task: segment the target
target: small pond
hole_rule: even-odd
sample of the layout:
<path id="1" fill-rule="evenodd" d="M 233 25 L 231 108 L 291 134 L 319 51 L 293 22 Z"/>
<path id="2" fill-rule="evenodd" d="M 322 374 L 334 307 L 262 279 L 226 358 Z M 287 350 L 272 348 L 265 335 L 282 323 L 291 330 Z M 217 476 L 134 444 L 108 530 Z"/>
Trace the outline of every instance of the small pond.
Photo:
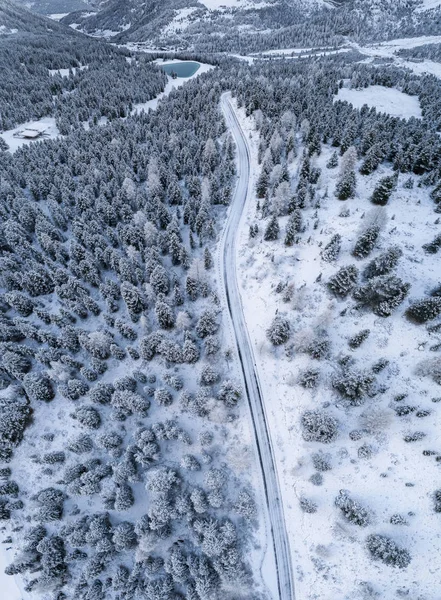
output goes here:
<path id="1" fill-rule="evenodd" d="M 193 76 L 197 71 L 200 67 L 200 63 L 189 61 L 181 62 L 165 64 L 159 64 L 160 68 L 164 70 L 169 76 L 174 74 L 178 77 L 183 78 L 188 78 Z"/>

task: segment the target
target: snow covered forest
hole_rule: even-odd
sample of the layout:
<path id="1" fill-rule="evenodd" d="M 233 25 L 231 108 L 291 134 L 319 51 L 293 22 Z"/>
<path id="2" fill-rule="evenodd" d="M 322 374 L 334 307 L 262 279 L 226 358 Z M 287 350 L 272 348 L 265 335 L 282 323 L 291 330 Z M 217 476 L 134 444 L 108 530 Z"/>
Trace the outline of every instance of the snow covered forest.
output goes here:
<path id="1" fill-rule="evenodd" d="M 58 24 L 0 0 L 0 473 L 0 564 L 19 590 L 14 600 L 353 600 L 408 597 L 430 600 L 438 599 L 440 486 L 438 481 L 441 365 L 441 285 L 438 259 L 441 246 L 441 79 L 440 45 L 437 7 L 422 12 L 418 2 L 368 3 L 358 0 L 335 7 L 309 4 L 302 13 L 297 4 L 218 8 L 173 0 L 148 19 L 139 13 L 139 27 L 128 26 L 126 6 L 96 6 L 95 15 L 72 12 Z M 228 313 L 242 310 L 271 447 L 283 510 L 294 593 L 285 592 L 268 488 L 242 352 Z M 233 303 L 222 276 L 221 242 L 230 205 L 238 200 L 244 165 L 238 141 L 221 105 L 228 91 L 249 169 L 242 216 L 234 223 L 240 303 Z M 55 135 L 20 145 L 9 145 L 16 129 L 53 119 Z M 196 61 L 201 69 L 185 81 L 162 70 L 161 60 Z M 377 56 L 373 42 L 423 35 L 419 42 L 379 48 Z M 117 44 L 87 36 L 77 29 L 98 35 L 108 28 Z"/>

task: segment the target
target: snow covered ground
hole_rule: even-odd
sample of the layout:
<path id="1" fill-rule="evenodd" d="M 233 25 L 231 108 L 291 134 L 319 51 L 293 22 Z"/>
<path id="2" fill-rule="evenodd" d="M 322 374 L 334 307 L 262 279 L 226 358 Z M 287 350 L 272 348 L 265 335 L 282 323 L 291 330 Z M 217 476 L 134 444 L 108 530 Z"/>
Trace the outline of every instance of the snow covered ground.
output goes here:
<path id="1" fill-rule="evenodd" d="M 33 129 L 44 130 L 46 135 L 40 139 L 53 139 L 60 135 L 55 123 L 55 118 L 47 116 L 35 121 L 31 121 L 23 124 L 13 129 L 0 133 L 0 135 L 9 146 L 9 151 L 12 153 L 22 146 L 36 141 L 35 140 L 23 139 L 14 135 L 26 129 Z"/>
<path id="2" fill-rule="evenodd" d="M 177 10 L 174 18 L 167 25 L 162 31 L 162 35 L 172 35 L 187 28 L 189 24 L 188 18 L 199 8 L 195 7 L 190 7 Z"/>
<path id="3" fill-rule="evenodd" d="M 430 60 L 424 60 L 423 62 L 417 63 L 398 57 L 396 52 L 401 49 L 409 49 L 428 44 L 437 44 L 441 43 L 441 36 L 421 36 L 413 38 L 404 38 L 392 40 L 369 46 L 361 46 L 355 43 L 351 43 L 351 47 L 363 54 L 369 57 L 368 62 L 372 62 L 375 58 L 389 58 L 397 66 L 409 69 L 418 75 L 426 74 L 431 74 L 441 79 L 441 64 Z"/>
<path id="4" fill-rule="evenodd" d="M 48 17 L 52 19 L 52 20 L 59 21 L 63 18 L 69 14 L 70 13 L 53 13 L 55 14 L 51 14 L 47 15 Z"/>
<path id="5" fill-rule="evenodd" d="M 13 557 L 11 553 L 7 551 L 7 545 L 1 543 L 5 534 L 3 534 L 0 547 L 0 597 L 4 600 L 22 600 L 23 596 L 18 586 L 16 578 L 9 576 L 4 573 L 5 569 L 11 562 Z"/>
<path id="6" fill-rule="evenodd" d="M 256 199 L 251 196 L 240 226 L 238 261 L 244 307 L 251 338 L 255 348 L 275 449 L 294 564 L 297 568 L 296 594 L 303 600 L 354 600 L 377 597 L 387 599 L 398 596 L 439 600 L 438 564 L 440 552 L 439 516 L 433 511 L 433 494 L 439 480 L 438 463 L 423 451 L 439 451 L 440 414 L 434 401 L 440 396 L 440 387 L 429 379 L 415 373 L 416 364 L 436 356 L 429 348 L 439 341 L 439 336 L 429 334 L 425 328 L 410 324 L 403 316 L 407 301 L 388 319 L 377 317 L 371 312 L 341 311 L 345 304 L 330 297 L 323 283 L 343 264 L 356 263 L 360 269 L 366 265 L 349 255 L 366 215 L 374 208 L 368 199 L 380 177 L 391 172 L 385 165 L 369 177 L 357 174 L 358 188 L 357 197 L 345 203 L 337 200 L 333 194 L 338 170 L 325 169 L 332 150 L 327 148 L 313 164 L 323 170 L 318 184 L 322 207 L 315 213 L 314 208 L 303 210 L 305 231 L 300 243 L 290 248 L 283 244 L 285 217 L 280 219 L 281 241 L 264 243 L 261 235 L 266 223 L 256 219 Z M 426 188 L 405 189 L 402 175 L 387 207 L 379 247 L 372 256 L 392 244 L 398 244 L 404 252 L 396 274 L 411 284 L 410 297 L 420 297 L 439 282 L 438 259 L 421 251 L 421 246 L 432 240 L 439 230 L 431 201 Z M 314 337 L 318 327 L 328 331 L 334 355 L 351 354 L 364 369 L 383 357 L 390 361 L 387 370 L 379 378 L 386 388 L 385 394 L 367 399 L 363 406 L 346 408 L 330 385 L 336 368 L 311 359 L 297 348 Z M 340 433 L 336 442 L 326 445 L 303 441 L 299 420 L 303 411 L 327 406 L 340 422 Z M 410 551 L 413 560 L 406 569 L 398 570 L 371 560 L 363 543 L 369 533 L 389 534 L 397 543 Z M 341 489 L 348 489 L 351 495 L 371 512 L 371 522 L 365 529 L 345 521 L 333 502 Z M 274 352 L 266 338 L 266 330 L 277 311 L 288 316 L 294 335 L 294 352 L 285 354 L 283 347 Z M 320 250 L 337 231 L 342 235 L 343 243 L 340 262 L 333 266 L 321 260 Z M 320 450 L 330 454 L 332 469 L 324 473 L 321 485 L 311 478 L 314 473 L 311 454 Z M 307 367 L 317 367 L 321 372 L 321 384 L 317 390 L 306 389 L 297 384 L 298 374 Z M 258 138 L 251 119 L 246 119 L 242 110 L 241 121 L 250 136 L 254 172 L 258 174 L 257 161 Z M 393 408 L 400 404 L 394 400 L 400 393 L 409 395 L 403 402 L 417 407 L 420 416 L 398 417 Z M 363 347 L 349 351 L 346 338 L 367 327 L 372 332 Z M 279 281 L 294 285 L 294 298 L 287 303 L 274 291 Z M 300 497 L 311 499 L 319 507 L 315 514 L 304 513 L 299 506 Z M 348 433 L 363 428 L 367 421 L 373 423 L 373 434 L 352 439 Z M 406 444 L 404 436 L 417 430 L 426 434 L 423 440 Z M 255 240 L 249 240 L 249 226 L 257 222 L 261 231 Z M 371 445 L 372 456 L 366 459 L 359 450 L 364 444 Z M 390 523 L 391 515 L 401 515 L 404 525 Z M 291 168 L 293 176 L 298 171 L 299 163 L 297 158 Z M 344 208 L 349 210 L 348 216 L 341 216 Z"/>
<path id="7" fill-rule="evenodd" d="M 72 71 L 75 76 L 77 70 L 83 70 L 87 68 L 88 67 L 87 65 L 83 65 L 78 68 L 74 67 L 70 69 L 69 68 L 53 69 L 49 69 L 49 74 L 54 75 L 58 74 L 62 76 L 62 77 L 66 77 L 69 76 L 70 70 Z"/>
<path id="8" fill-rule="evenodd" d="M 358 89 L 344 87 L 340 89 L 334 100 L 346 101 L 354 106 L 354 108 L 361 108 L 365 103 L 370 107 L 375 107 L 378 112 L 384 112 L 396 117 L 407 119 L 411 117 L 421 118 L 422 116 L 419 100 L 417 96 L 411 96 L 393 88 L 389 88 L 378 85 L 373 85 L 366 88 Z"/>

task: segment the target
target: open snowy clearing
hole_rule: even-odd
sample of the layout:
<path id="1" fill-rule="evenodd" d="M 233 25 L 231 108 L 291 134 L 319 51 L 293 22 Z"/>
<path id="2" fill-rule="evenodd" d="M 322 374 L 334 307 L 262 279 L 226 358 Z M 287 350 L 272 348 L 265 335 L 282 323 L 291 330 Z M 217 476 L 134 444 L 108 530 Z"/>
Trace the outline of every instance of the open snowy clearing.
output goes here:
<path id="1" fill-rule="evenodd" d="M 367 313 L 342 315 L 340 301 L 332 300 L 317 279 L 323 272 L 323 282 L 338 268 L 320 261 L 320 250 L 337 231 L 342 234 L 344 257 L 341 264 L 357 262 L 349 253 L 359 232 L 360 218 L 373 207 L 368 199 L 380 177 L 391 173 L 384 166 L 368 178 L 357 175 L 359 189 L 356 198 L 345 203 L 337 200 L 333 192 L 337 173 L 324 167 L 332 152 L 327 148 L 313 164 L 323 170 L 319 188 L 322 199 L 318 227 L 313 227 L 313 208 L 305 213 L 305 231 L 300 243 L 289 248 L 282 242 L 263 242 L 260 233 L 257 239 L 249 241 L 249 227 L 257 222 L 262 229 L 266 223 L 256 220 L 256 199 L 251 196 L 240 225 L 238 264 L 245 315 L 257 358 L 271 430 L 275 438 L 275 449 L 293 558 L 297 566 L 296 588 L 299 598 L 311 600 L 358 600 L 374 596 L 366 595 L 371 588 L 377 598 L 391 598 L 393 593 L 428 600 L 439 600 L 437 560 L 431 561 L 432 552 L 439 554 L 439 517 L 433 510 L 432 494 L 436 487 L 438 463 L 423 454 L 423 450 L 437 450 L 440 418 L 431 399 L 439 397 L 439 385 L 415 374 L 415 364 L 434 357 L 428 346 L 432 344 L 425 329 L 411 324 L 403 318 L 404 307 L 399 309 L 396 316 L 386 319 Z M 277 311 L 288 316 L 299 339 L 312 339 L 315 326 L 328 327 L 333 348 L 342 355 L 348 351 L 347 338 L 366 326 L 372 332 L 367 344 L 354 355 L 364 366 L 384 357 L 390 361 L 391 374 L 384 399 L 370 399 L 361 407 L 347 409 L 335 400 L 330 384 L 332 372 L 322 376 L 325 389 L 309 390 L 297 385 L 298 374 L 307 367 L 324 367 L 301 353 L 286 356 L 283 348 L 275 351 L 267 341 L 266 330 Z M 437 258 L 420 254 L 421 246 L 431 240 L 437 231 L 432 202 L 424 188 L 404 189 L 402 185 L 407 176 L 400 176 L 397 190 L 392 197 L 381 236 L 380 251 L 391 244 L 400 244 L 404 253 L 398 275 L 411 284 L 410 298 L 420 297 L 438 282 Z M 316 409 L 331 403 L 342 429 L 336 443 L 326 445 L 304 442 L 299 419 L 304 410 Z M 412 561 L 406 569 L 394 569 L 371 560 L 364 546 L 365 537 L 372 532 L 391 536 L 411 553 Z M 371 512 L 373 522 L 364 528 L 354 526 L 341 518 L 333 502 L 341 489 L 346 489 Z M 376 415 L 378 428 L 374 436 L 372 457 L 365 459 L 356 449 L 366 440 L 354 441 L 347 435 L 363 421 L 364 415 Z M 423 414 L 432 413 L 430 420 L 395 416 L 392 399 L 404 391 L 409 397 L 404 401 L 417 404 Z M 325 472 L 321 484 L 312 482 L 311 453 L 321 451 L 332 454 L 332 470 Z M 259 172 L 257 164 L 258 139 L 253 123 L 242 111 L 241 122 L 249 135 L 255 174 Z M 285 304 L 274 289 L 281 280 L 292 283 L 296 291 L 292 304 Z M 426 436 L 423 442 L 407 443 L 403 438 L 413 428 L 421 428 Z M 309 498 L 319 506 L 315 514 L 304 513 L 298 504 L 301 497 Z M 404 525 L 392 524 L 391 515 L 402 515 Z M 298 172 L 299 158 L 290 168 L 293 175 Z M 341 217 L 342 209 L 349 209 L 349 216 Z M 282 232 L 287 218 L 279 218 Z"/>
<path id="2" fill-rule="evenodd" d="M 418 97 L 406 94 L 396 89 L 377 85 L 373 85 L 366 88 L 358 89 L 344 87 L 340 89 L 334 99 L 337 100 L 346 101 L 356 108 L 361 108 L 364 104 L 376 108 L 378 112 L 388 113 L 392 116 L 407 119 L 411 117 L 420 118 L 422 117 L 421 109 Z"/>
<path id="3" fill-rule="evenodd" d="M 71 69 L 67 68 L 55 69 L 49 69 L 49 74 L 54 75 L 58 74 L 62 76 L 63 77 L 68 77 L 71 70 L 74 75 L 76 74 L 77 70 L 81 71 L 89 67 L 87 65 L 83 65 L 78 68 L 76 67 L 72 67 Z"/>
<path id="4" fill-rule="evenodd" d="M 8 553 L 4 543 L 0 548 L 0 580 L 1 598 L 5 600 L 22 600 L 23 596 L 18 586 L 16 578 L 9 576 L 4 573 L 5 569 L 11 562 L 13 557 L 12 553 Z"/>
<path id="5" fill-rule="evenodd" d="M 56 127 L 55 118 L 47 116 L 35 121 L 31 121 L 23 124 L 13 129 L 0 133 L 0 137 L 8 144 L 10 153 L 14 152 L 23 145 L 31 143 L 33 140 L 21 138 L 14 136 L 25 129 L 37 129 L 40 131 L 44 131 L 45 135 L 40 140 L 56 138 L 59 134 L 58 128 Z"/>
<path id="6" fill-rule="evenodd" d="M 70 13 L 55 13 L 47 15 L 48 17 L 49 18 L 56 21 L 60 21 L 63 18 L 69 14 Z"/>
<path id="7" fill-rule="evenodd" d="M 418 75 L 430 74 L 441 79 L 441 64 L 427 59 L 422 62 L 415 63 L 409 60 L 398 57 L 396 51 L 403 49 L 410 49 L 429 44 L 437 44 L 441 43 L 441 36 L 421 36 L 413 38 L 401 38 L 384 42 L 378 44 L 367 46 L 361 46 L 356 43 L 350 43 L 351 47 L 363 54 L 371 58 L 371 61 L 376 58 L 389 58 L 396 65 L 410 70 Z"/>

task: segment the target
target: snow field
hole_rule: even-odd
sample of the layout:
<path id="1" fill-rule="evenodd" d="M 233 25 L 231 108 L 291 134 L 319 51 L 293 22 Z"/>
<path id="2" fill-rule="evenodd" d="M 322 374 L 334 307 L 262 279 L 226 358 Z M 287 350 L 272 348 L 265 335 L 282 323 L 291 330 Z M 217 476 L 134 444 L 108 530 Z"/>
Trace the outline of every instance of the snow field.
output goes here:
<path id="1" fill-rule="evenodd" d="M 361 108 L 365 103 L 370 107 L 374 107 L 380 112 L 387 113 L 396 117 L 407 119 L 411 117 L 422 118 L 421 107 L 417 96 L 411 96 L 393 88 L 389 88 L 379 85 L 373 85 L 366 88 L 358 89 L 342 87 L 335 96 L 335 100 L 347 101 L 355 108 Z"/>
<path id="2" fill-rule="evenodd" d="M 438 405 L 431 400 L 440 396 L 440 387 L 430 379 L 415 374 L 416 365 L 437 355 L 428 348 L 439 341 L 439 336 L 429 334 L 424 327 L 411 324 L 402 316 L 410 299 L 421 297 L 438 283 L 439 272 L 436 256 L 424 254 L 421 247 L 439 233 L 432 203 L 425 188 L 404 189 L 402 185 L 407 175 L 400 176 L 397 189 L 386 208 L 387 217 L 377 247 L 367 259 L 359 261 L 350 254 L 363 222 L 374 207 L 368 200 L 379 178 L 391 172 L 385 165 L 368 177 L 357 174 L 357 197 L 342 203 L 333 194 L 338 170 L 328 170 L 325 166 L 332 149 L 325 148 L 313 165 L 323 169 L 318 192 L 323 198 L 315 218 L 313 208 L 302 211 L 306 228 L 298 245 L 288 248 L 283 245 L 285 217 L 279 219 L 281 230 L 279 242 L 263 242 L 261 236 L 266 223 L 257 219 L 255 199 L 251 197 L 241 227 L 238 257 L 244 307 L 252 341 L 255 347 L 276 454 L 294 563 L 298 566 L 296 587 L 299 598 L 327 600 L 367 598 L 369 585 L 380 598 L 390 598 L 396 593 L 433 600 L 440 598 L 436 565 L 440 546 L 439 517 L 433 510 L 433 494 L 438 482 L 438 464 L 433 456 L 423 456 L 423 450 L 439 451 L 438 432 L 441 422 Z M 332 298 L 323 285 L 342 265 L 355 264 L 360 269 L 391 244 L 398 244 L 404 252 L 395 274 L 412 285 L 408 298 L 389 318 L 378 317 L 369 311 L 355 312 L 349 303 Z M 370 368 L 381 356 L 389 360 L 389 366 L 376 379 L 386 388 L 384 394 L 368 399 L 362 406 L 347 408 L 330 385 L 338 365 L 311 359 L 298 348 L 313 338 L 318 327 L 327 329 L 334 357 L 348 354 L 356 360 L 356 369 Z M 340 432 L 336 442 L 327 445 L 303 441 L 299 419 L 304 411 L 328 406 L 327 412 L 340 420 Z M 370 560 L 363 543 L 370 533 L 387 534 L 412 554 L 412 561 L 406 569 L 398 570 Z M 286 357 L 283 346 L 275 351 L 267 341 L 265 331 L 277 311 L 288 316 L 293 332 L 294 354 Z M 363 529 L 346 521 L 333 502 L 341 489 L 349 489 L 350 496 L 371 512 L 371 523 Z M 323 473 L 323 485 L 315 486 L 309 479 L 314 472 L 311 455 L 320 450 L 331 455 L 332 470 Z M 339 261 L 334 265 L 321 261 L 320 252 L 335 232 L 342 234 L 343 243 Z M 397 417 L 392 407 L 399 405 L 392 399 L 400 394 L 408 394 L 402 402 L 432 412 L 426 417 Z M 304 389 L 296 383 L 299 373 L 307 367 L 320 369 L 320 386 L 315 390 Z M 256 159 L 258 139 L 251 119 L 246 119 L 242 113 L 241 122 L 251 136 L 254 172 L 259 173 Z M 292 283 L 295 289 L 293 300 L 287 305 L 273 289 L 280 281 Z M 367 327 L 372 332 L 361 347 L 353 351 L 347 345 L 348 338 Z M 356 441 L 349 438 L 348 432 L 365 427 L 366 421 L 374 423 L 373 432 Z M 316 514 L 307 514 L 300 510 L 299 500 L 303 496 L 319 505 Z M 407 444 L 402 437 L 417 430 L 427 435 L 422 440 Z M 363 458 L 357 453 L 363 444 L 370 444 L 373 453 L 371 458 Z M 250 224 L 259 224 L 259 236 L 250 243 L 248 235 Z M 389 520 L 393 514 L 401 514 L 409 525 L 392 525 Z M 298 157 L 290 169 L 293 175 L 298 168 Z M 350 216 L 339 216 L 347 208 Z M 322 283 L 315 282 L 321 273 Z M 317 230 L 312 226 L 317 217 Z M 340 312 L 349 305 L 345 315 Z"/>

